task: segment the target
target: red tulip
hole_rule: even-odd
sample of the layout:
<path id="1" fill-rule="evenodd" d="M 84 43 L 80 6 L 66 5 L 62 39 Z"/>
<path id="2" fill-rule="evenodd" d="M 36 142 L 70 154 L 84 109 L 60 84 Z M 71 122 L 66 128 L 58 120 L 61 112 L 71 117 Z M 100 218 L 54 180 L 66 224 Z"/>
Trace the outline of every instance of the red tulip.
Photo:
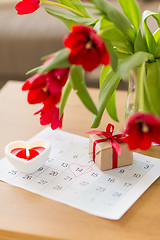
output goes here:
<path id="1" fill-rule="evenodd" d="M 54 129 L 60 127 L 61 129 L 62 125 L 62 121 L 63 115 L 59 121 L 59 108 L 56 106 L 60 100 L 61 96 L 62 89 L 66 82 L 68 78 L 70 68 L 65 68 L 63 69 L 55 69 L 46 73 L 40 74 L 38 73 L 29 78 L 23 85 L 22 88 L 23 91 L 28 90 L 28 101 L 30 104 L 43 103 L 42 107 L 34 113 L 37 114 L 41 113 L 40 114 L 40 121 L 41 125 L 44 125 L 51 124 L 51 128 Z M 44 62 L 43 65 L 47 64 L 53 56 L 52 56 Z"/>
<path id="2" fill-rule="evenodd" d="M 44 104 L 45 110 L 49 111 L 47 110 L 49 110 L 59 103 L 59 102 L 61 98 L 61 93 L 57 93 L 59 94 L 50 94 L 43 102 L 43 106 Z"/>
<path id="3" fill-rule="evenodd" d="M 37 74 L 39 73 L 35 74 L 31 77 L 25 81 L 22 87 L 23 92 L 24 91 L 29 90 L 34 90 L 38 88 L 44 88 L 46 85 L 46 74 Z"/>
<path id="4" fill-rule="evenodd" d="M 128 135 L 127 139 L 128 145 L 130 150 L 134 150 L 138 148 L 142 150 L 146 150 L 150 148 L 152 142 L 155 143 L 160 144 L 160 119 L 159 119 L 155 116 L 151 114 L 145 114 L 139 112 L 130 117 L 130 118 L 128 122 L 124 133 Z"/>
<path id="5" fill-rule="evenodd" d="M 25 82 L 22 87 L 22 91 L 29 90 L 28 95 L 28 99 L 29 104 L 35 104 L 43 102 L 49 95 L 49 91 L 46 88 L 46 74 L 41 75 L 39 74 L 35 74 L 26 81 Z"/>
<path id="6" fill-rule="evenodd" d="M 60 69 L 54 69 L 52 72 L 55 78 L 58 79 L 62 87 L 64 86 L 68 78 L 69 74 L 70 68 L 64 68 Z"/>
<path id="7" fill-rule="evenodd" d="M 40 6 L 40 0 L 24 0 L 20 1 L 20 2 L 16 4 L 15 9 L 17 10 L 17 14 L 21 15 L 28 14 L 35 12 Z"/>
<path id="8" fill-rule="evenodd" d="M 65 68 L 63 69 L 55 69 L 47 73 L 46 77 L 46 81 L 49 92 L 53 94 L 59 94 L 57 93 L 61 92 L 62 88 L 65 84 L 68 78 L 69 72 L 69 68 Z"/>
<path id="9" fill-rule="evenodd" d="M 91 27 L 80 25 L 76 25 L 72 27 L 72 32 L 65 38 L 64 43 L 65 47 L 70 48 L 71 50 L 69 54 L 69 60 L 71 64 L 80 65 L 87 71 L 91 71 L 97 67 L 101 64 L 108 65 L 110 60 L 109 54 L 106 48 L 105 44 L 103 40 L 100 36 L 98 36 L 96 31 Z"/>
<path id="10" fill-rule="evenodd" d="M 52 131 L 53 130 L 54 130 L 58 128 L 62 128 L 62 123 L 63 115 L 59 120 L 59 108 L 55 106 L 54 106 L 48 110 L 48 109 L 45 108 L 45 105 L 43 105 L 39 110 L 34 113 L 35 115 L 40 113 L 40 124 L 42 125 L 46 125 L 51 124 Z"/>
<path id="11" fill-rule="evenodd" d="M 44 90 L 40 88 L 37 88 L 39 89 L 29 91 L 28 93 L 27 100 L 29 104 L 34 104 L 41 103 L 47 99 L 49 95 L 49 92 Z"/>
<path id="12" fill-rule="evenodd" d="M 34 75 L 27 80 L 25 82 L 22 87 L 22 91 L 29 90 L 28 95 L 28 101 L 30 104 L 34 104 L 44 102 L 50 95 L 50 103 L 52 98 L 52 104 L 56 104 L 59 102 L 62 90 L 62 88 L 65 84 L 68 78 L 69 72 L 69 68 L 65 68 L 63 69 L 55 69 L 46 73 L 42 74 L 37 73 L 37 74 Z M 48 60 L 43 63 L 44 66 L 47 62 L 48 64 Z"/>

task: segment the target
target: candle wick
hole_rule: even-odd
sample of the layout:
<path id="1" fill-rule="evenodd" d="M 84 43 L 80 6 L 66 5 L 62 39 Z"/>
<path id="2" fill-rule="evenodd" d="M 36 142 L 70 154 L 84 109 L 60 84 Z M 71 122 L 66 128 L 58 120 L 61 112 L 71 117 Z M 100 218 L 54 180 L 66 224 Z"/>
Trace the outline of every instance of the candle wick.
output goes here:
<path id="1" fill-rule="evenodd" d="M 27 158 L 31 155 L 30 154 L 28 147 L 26 147 L 26 156 Z"/>

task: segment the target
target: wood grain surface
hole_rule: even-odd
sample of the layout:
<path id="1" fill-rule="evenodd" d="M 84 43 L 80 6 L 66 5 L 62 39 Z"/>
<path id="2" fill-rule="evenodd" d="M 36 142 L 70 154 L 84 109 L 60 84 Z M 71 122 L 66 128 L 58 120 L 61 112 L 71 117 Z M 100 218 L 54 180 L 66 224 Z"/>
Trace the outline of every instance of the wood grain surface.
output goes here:
<path id="1" fill-rule="evenodd" d="M 67 239 L 74 240 L 90 239 L 95 240 L 152 240 L 158 240 L 160 236 L 160 230 L 159 226 L 160 218 L 160 209 L 159 205 L 160 193 L 160 180 L 158 179 L 137 201 L 120 220 L 116 221 L 109 220 L 97 217 L 57 202 L 26 191 L 17 187 L 12 186 L 0 181 L 0 240 L 6 240 L 10 239 L 19 240 L 42 240 L 56 239 L 63 240 Z M 21 92 L 22 83 L 10 81 L 3 88 L 0 92 L 0 157 L 4 157 L 4 148 L 6 144 L 14 140 L 27 140 L 44 128 L 39 123 L 38 115 L 33 117 L 34 111 L 39 107 L 29 105 L 26 100 L 26 93 Z M 74 92 L 72 92 L 66 107 L 64 117 L 63 130 L 84 136 L 87 136 L 86 132 L 90 130 L 92 115 L 89 111 L 84 108 Z M 123 129 L 124 117 L 124 104 L 126 97 L 126 92 L 121 91 L 116 94 L 117 101 L 118 113 L 120 123 L 115 123 L 105 114 L 99 129 L 104 129 L 108 122 L 114 123 L 117 128 Z M 96 104 L 98 100 L 98 89 L 90 89 L 90 93 Z M 151 151 L 153 155 L 160 149 L 158 148 Z"/>

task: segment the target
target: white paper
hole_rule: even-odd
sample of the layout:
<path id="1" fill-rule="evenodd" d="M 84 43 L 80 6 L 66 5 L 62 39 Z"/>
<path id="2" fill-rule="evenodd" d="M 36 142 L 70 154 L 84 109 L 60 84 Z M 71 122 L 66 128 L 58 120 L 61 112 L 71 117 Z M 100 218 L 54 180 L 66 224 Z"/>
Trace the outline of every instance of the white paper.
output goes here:
<path id="1" fill-rule="evenodd" d="M 86 138 L 58 130 L 53 131 L 49 128 L 47 128 L 32 138 L 34 140 L 39 139 L 46 139 L 50 141 L 52 146 L 50 155 L 48 159 L 46 159 L 45 165 L 41 167 L 34 174 L 24 174 L 15 169 L 5 158 L 0 161 L 0 180 L 46 197 L 71 206 L 97 216 L 110 219 L 117 220 L 126 212 L 143 193 L 160 175 L 160 160 L 135 153 L 134 154 L 134 164 L 128 166 L 102 172 L 97 167 L 88 155 L 88 146 L 89 140 Z"/>

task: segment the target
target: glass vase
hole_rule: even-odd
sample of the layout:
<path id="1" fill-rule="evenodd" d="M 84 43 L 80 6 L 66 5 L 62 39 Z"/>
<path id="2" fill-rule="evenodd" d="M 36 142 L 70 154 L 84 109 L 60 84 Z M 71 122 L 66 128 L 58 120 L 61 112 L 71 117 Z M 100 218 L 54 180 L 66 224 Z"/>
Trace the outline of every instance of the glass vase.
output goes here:
<path id="1" fill-rule="evenodd" d="M 139 105 L 137 100 L 136 91 L 137 90 L 136 87 L 137 71 L 138 70 L 133 69 L 129 72 L 128 77 L 128 90 L 126 102 L 125 107 L 125 124 L 126 122 L 131 115 L 132 115 L 139 110 Z"/>
<path id="2" fill-rule="evenodd" d="M 127 122 L 130 116 L 132 116 L 135 112 L 142 111 L 143 113 L 144 109 L 142 109 L 140 102 L 140 96 L 139 81 L 138 74 L 139 68 L 137 68 L 131 70 L 128 75 L 128 90 L 126 102 L 125 109 L 125 126 Z M 152 145 L 149 150 L 143 151 L 138 149 L 136 152 L 152 157 L 154 157 L 159 158 L 160 154 L 160 150 L 159 146 L 152 144 Z M 156 86 L 152 86 L 155 87 L 156 89 Z M 145 108 L 147 109 L 146 105 Z"/>

